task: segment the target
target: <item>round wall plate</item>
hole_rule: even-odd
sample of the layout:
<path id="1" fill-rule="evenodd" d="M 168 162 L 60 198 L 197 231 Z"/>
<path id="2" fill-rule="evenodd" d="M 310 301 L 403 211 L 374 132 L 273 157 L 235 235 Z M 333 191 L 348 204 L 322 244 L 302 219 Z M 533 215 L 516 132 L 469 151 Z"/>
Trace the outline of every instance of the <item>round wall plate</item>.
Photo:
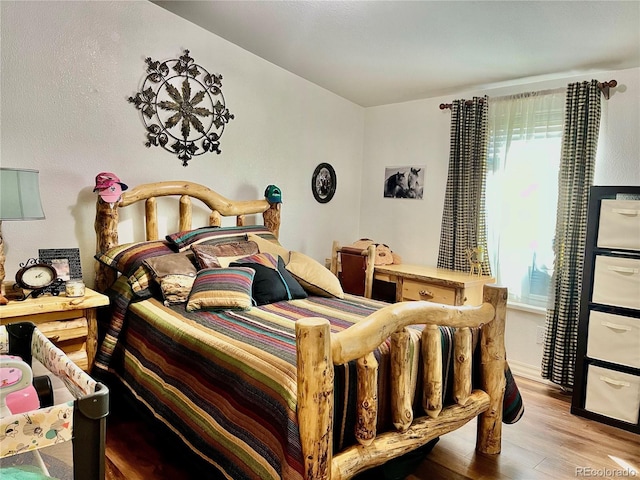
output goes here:
<path id="1" fill-rule="evenodd" d="M 315 168 L 312 178 L 311 185 L 314 198 L 320 203 L 327 203 L 332 199 L 335 193 L 337 185 L 337 179 L 335 171 L 331 165 L 327 163 L 321 163 Z"/>

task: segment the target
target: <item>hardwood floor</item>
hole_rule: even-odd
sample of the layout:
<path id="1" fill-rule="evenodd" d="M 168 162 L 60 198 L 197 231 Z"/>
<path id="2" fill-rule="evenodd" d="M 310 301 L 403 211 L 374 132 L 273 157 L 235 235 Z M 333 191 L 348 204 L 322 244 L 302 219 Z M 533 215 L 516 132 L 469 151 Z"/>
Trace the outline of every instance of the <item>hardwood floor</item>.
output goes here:
<path id="1" fill-rule="evenodd" d="M 570 414 L 570 397 L 553 386 L 518 377 L 517 381 L 524 399 L 525 415 L 517 424 L 503 426 L 501 455 L 485 456 L 475 453 L 475 421 L 442 437 L 431 452 L 406 480 L 460 480 L 464 479 L 483 480 L 493 479 L 554 480 L 587 477 L 603 479 L 640 478 L 640 435 L 634 434 Z M 164 479 L 178 480 L 187 479 L 216 479 L 221 477 L 205 467 L 191 452 L 177 447 L 175 442 L 168 442 L 164 433 L 159 434 L 143 425 L 138 414 L 125 414 L 116 409 L 109 417 L 107 432 L 107 478 L 116 480 L 125 479 L 137 480 Z"/>
<path id="2" fill-rule="evenodd" d="M 585 477 L 605 478 L 640 477 L 640 436 L 635 434 L 570 414 L 570 395 L 563 393 L 555 387 L 520 377 L 516 378 L 524 400 L 525 413 L 522 419 L 514 425 L 503 425 L 501 455 L 488 457 L 475 453 L 475 422 L 471 422 L 461 429 L 443 436 L 428 457 L 407 480 L 419 480 L 433 478 L 450 480 L 469 479 L 479 480 L 498 479 L 552 480 Z"/>

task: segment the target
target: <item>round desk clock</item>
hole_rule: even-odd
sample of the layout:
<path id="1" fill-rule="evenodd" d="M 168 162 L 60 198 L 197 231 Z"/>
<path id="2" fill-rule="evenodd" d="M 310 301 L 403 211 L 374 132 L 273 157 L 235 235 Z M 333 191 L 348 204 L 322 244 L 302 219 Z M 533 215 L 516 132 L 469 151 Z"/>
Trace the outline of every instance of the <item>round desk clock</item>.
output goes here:
<path id="1" fill-rule="evenodd" d="M 51 265 L 39 262 L 35 259 L 31 259 L 23 264 L 16 274 L 15 278 L 17 286 L 23 289 L 32 291 L 25 298 L 29 296 L 36 297 L 48 292 L 54 295 L 59 295 L 59 288 L 63 281 L 58 278 L 56 269 Z"/>
<path id="2" fill-rule="evenodd" d="M 18 271 L 16 275 L 16 283 L 22 288 L 33 290 L 44 288 L 52 284 L 57 279 L 57 273 L 54 267 L 50 265 L 42 263 L 34 263 L 25 266 Z"/>

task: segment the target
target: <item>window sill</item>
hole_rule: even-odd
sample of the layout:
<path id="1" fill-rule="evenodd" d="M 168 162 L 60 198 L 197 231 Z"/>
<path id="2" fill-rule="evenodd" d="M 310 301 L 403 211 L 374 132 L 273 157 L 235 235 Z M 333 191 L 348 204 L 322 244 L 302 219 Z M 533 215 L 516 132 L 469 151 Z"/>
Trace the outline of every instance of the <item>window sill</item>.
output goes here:
<path id="1" fill-rule="evenodd" d="M 508 301 L 507 308 L 515 310 L 523 311 L 542 315 L 546 315 L 546 308 L 517 302 Z"/>

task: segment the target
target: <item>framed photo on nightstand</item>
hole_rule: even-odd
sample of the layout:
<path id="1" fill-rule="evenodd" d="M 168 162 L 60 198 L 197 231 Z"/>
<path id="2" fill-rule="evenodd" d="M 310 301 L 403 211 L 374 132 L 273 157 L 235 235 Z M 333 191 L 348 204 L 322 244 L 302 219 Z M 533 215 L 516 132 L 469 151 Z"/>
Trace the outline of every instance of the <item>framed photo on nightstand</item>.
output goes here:
<path id="1" fill-rule="evenodd" d="M 56 270 L 58 278 L 65 281 L 73 279 L 82 279 L 82 271 L 80 257 L 80 253 L 78 248 L 71 248 L 67 249 L 38 249 L 39 261 L 52 265 Z M 60 288 L 64 292 L 64 284 Z"/>

